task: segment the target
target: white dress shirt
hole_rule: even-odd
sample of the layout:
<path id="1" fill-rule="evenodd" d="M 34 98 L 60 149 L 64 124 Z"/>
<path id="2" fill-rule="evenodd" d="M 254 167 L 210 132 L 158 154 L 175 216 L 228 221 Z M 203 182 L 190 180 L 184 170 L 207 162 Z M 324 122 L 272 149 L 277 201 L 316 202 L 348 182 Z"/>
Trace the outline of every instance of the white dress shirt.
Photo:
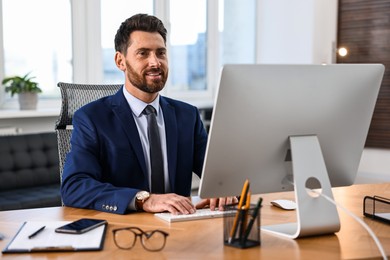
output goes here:
<path id="1" fill-rule="evenodd" d="M 132 115 L 136 123 L 142 145 L 143 150 L 145 157 L 146 169 L 147 167 L 149 182 L 149 187 L 150 189 L 151 178 L 151 174 L 150 153 L 148 136 L 147 131 L 147 120 L 146 116 L 142 113 L 147 105 L 152 105 L 156 109 L 157 113 L 157 123 L 158 125 L 161 144 L 163 157 L 164 167 L 164 179 L 165 189 L 166 193 L 170 192 L 170 189 L 168 173 L 168 168 L 166 147 L 165 128 L 163 113 L 161 108 L 159 104 L 159 100 L 160 96 L 158 95 L 156 99 L 150 104 L 144 102 L 138 99 L 129 93 L 124 86 L 123 91 L 124 95 L 132 111 Z"/>

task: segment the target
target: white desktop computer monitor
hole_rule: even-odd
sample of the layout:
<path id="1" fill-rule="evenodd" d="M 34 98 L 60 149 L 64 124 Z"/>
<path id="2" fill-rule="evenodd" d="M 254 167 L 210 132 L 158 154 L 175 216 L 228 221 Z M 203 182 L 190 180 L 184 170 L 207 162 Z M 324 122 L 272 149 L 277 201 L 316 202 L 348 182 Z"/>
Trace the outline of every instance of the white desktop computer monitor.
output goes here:
<path id="1" fill-rule="evenodd" d="M 297 223 L 288 223 L 271 227 L 264 227 L 265 230 L 292 238 L 337 232 L 340 225 L 336 207 L 322 196 L 313 196 L 307 192 L 306 187 L 320 188 L 323 194 L 333 198 L 331 187 L 351 185 L 355 179 L 384 72 L 384 66 L 380 64 L 285 65 L 254 65 L 232 64 L 223 67 L 212 116 L 209 136 L 199 192 L 201 198 L 232 196 L 239 195 L 246 178 L 250 181 L 251 194 L 256 194 L 294 190 L 297 204 Z"/>

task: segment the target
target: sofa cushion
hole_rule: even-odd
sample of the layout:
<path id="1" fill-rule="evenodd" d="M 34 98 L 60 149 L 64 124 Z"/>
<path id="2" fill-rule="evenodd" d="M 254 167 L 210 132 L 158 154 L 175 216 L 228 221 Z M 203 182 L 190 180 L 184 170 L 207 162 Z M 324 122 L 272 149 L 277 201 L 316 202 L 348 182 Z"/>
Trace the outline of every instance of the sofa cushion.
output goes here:
<path id="1" fill-rule="evenodd" d="M 30 134 L 10 136 L 0 136 L 0 191 L 10 190 L 22 188 L 34 187 L 42 185 L 56 184 L 60 184 L 59 169 L 59 164 L 56 134 L 54 133 L 48 133 Z"/>
<path id="2" fill-rule="evenodd" d="M 52 184 L 50 185 L 40 186 L 21 189 L 9 190 L 0 193 L 0 210 L 10 210 L 32 208 L 48 207 L 57 206 L 61 206 L 61 198 L 59 190 L 59 184 Z"/>
<path id="3" fill-rule="evenodd" d="M 57 206 L 61 205 L 60 186 L 59 159 L 56 132 L 51 133 L 25 134 L 10 136 L 0 136 L 0 210 L 6 210 L 42 207 Z"/>

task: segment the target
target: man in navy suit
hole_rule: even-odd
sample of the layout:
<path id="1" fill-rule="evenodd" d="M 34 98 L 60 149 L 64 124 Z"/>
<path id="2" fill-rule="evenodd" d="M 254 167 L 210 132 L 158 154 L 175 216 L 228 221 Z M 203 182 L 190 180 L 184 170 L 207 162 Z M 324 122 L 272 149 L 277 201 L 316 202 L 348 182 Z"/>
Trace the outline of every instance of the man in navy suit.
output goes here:
<path id="1" fill-rule="evenodd" d="M 87 208 L 120 214 L 135 211 L 157 212 L 168 211 L 172 213 L 189 214 L 194 213 L 196 208 L 200 208 L 208 205 L 213 209 L 235 201 L 235 198 L 204 199 L 198 205 L 193 205 L 190 198 L 192 172 L 201 175 L 207 140 L 207 136 L 197 108 L 191 105 L 159 95 L 159 91 L 164 88 L 168 75 L 168 65 L 166 45 L 166 30 L 162 22 L 156 17 L 144 14 L 137 14 L 122 23 L 115 37 L 115 64 L 125 74 L 125 84 L 115 95 L 106 97 L 88 104 L 76 111 L 73 118 L 73 132 L 71 140 L 71 150 L 67 156 L 64 168 L 61 187 L 62 198 L 65 205 L 82 208 Z M 151 193 L 151 172 L 147 130 L 148 126 L 146 117 L 142 112 L 147 105 L 152 105 L 157 112 L 157 120 L 163 154 L 164 184 L 165 192 L 161 194 Z"/>

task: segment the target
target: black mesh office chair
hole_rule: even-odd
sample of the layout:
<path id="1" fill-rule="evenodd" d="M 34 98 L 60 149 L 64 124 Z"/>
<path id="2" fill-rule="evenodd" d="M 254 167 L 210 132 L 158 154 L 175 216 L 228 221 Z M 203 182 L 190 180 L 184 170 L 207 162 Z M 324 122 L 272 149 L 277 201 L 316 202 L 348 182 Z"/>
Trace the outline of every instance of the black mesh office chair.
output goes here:
<path id="1" fill-rule="evenodd" d="M 59 155 L 60 177 L 62 182 L 63 168 L 66 156 L 70 149 L 70 140 L 73 128 L 72 121 L 74 112 L 82 106 L 102 97 L 114 94 L 122 87 L 122 84 L 103 85 L 93 84 L 76 84 L 59 82 L 58 87 L 60 88 L 62 99 L 62 103 L 60 115 L 55 126 L 57 137 Z"/>

